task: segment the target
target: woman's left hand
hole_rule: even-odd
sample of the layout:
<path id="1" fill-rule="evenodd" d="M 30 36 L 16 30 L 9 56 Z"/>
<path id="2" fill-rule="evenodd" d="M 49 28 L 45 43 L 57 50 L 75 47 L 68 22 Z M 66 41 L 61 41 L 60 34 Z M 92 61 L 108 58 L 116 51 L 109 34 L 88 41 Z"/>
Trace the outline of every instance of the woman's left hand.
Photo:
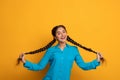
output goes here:
<path id="1" fill-rule="evenodd" d="M 101 53 L 99 51 L 97 54 L 97 59 L 99 63 L 100 61 L 103 57 Z"/>

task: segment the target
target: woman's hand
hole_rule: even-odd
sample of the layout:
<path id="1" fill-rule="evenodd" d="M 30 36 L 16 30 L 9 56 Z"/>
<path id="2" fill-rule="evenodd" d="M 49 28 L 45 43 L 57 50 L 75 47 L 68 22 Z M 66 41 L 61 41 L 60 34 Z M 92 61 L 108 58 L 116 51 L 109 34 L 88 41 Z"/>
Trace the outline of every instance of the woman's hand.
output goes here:
<path id="1" fill-rule="evenodd" d="M 24 55 L 24 53 L 23 53 L 19 55 L 19 57 L 24 64 L 26 61 Z"/>
<path id="2" fill-rule="evenodd" d="M 97 58 L 98 62 L 102 61 L 100 60 L 103 59 L 103 57 L 101 53 L 99 51 L 97 54 Z"/>

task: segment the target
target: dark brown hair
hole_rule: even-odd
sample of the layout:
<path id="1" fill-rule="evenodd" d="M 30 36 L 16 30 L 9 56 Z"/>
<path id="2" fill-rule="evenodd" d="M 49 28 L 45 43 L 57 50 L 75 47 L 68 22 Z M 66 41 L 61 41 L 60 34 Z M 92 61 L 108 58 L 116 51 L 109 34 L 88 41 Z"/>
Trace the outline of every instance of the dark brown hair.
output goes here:
<path id="1" fill-rule="evenodd" d="M 39 49 L 25 53 L 24 52 L 25 55 L 30 54 L 35 54 L 46 50 L 52 46 L 56 41 L 56 40 L 57 39 L 53 38 L 54 39 L 45 46 Z M 96 54 L 98 53 L 90 48 L 88 48 L 82 45 L 75 41 L 71 38 L 68 36 L 67 37 L 67 41 L 75 45 L 80 47 L 81 48 L 82 48 L 90 52 L 92 52 Z M 56 33 L 57 29 L 61 27 L 65 29 L 66 33 L 67 31 L 64 25 L 58 25 L 53 28 L 51 34 L 52 32 L 53 37 L 57 36 L 56 35 Z M 18 58 L 18 63 L 16 64 L 20 64 L 19 63 L 21 59 L 22 58 Z M 101 60 L 103 63 L 105 59 L 103 58 L 101 58 Z"/>

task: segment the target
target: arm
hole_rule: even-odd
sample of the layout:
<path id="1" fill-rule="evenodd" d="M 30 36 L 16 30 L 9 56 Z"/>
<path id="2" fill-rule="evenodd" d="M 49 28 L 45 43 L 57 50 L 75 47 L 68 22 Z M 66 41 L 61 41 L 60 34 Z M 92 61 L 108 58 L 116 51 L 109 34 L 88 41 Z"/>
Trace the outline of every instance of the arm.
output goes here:
<path id="1" fill-rule="evenodd" d="M 84 62 L 76 46 L 75 49 L 76 56 L 75 57 L 75 61 L 79 67 L 83 69 L 83 70 L 87 70 L 96 69 L 96 67 L 100 65 L 100 62 L 96 59 L 90 62 Z"/>
<path id="2" fill-rule="evenodd" d="M 23 66 L 29 70 L 33 70 L 36 71 L 44 69 L 47 64 L 48 64 L 51 54 L 49 51 L 50 50 L 47 50 L 42 59 L 36 64 L 31 62 L 27 60 L 25 60 Z"/>

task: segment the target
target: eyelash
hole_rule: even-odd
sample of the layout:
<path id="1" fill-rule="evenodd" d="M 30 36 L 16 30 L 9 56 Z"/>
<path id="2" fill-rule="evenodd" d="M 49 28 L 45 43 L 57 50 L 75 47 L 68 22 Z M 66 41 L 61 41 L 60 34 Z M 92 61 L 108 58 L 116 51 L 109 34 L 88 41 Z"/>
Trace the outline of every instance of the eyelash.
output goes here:
<path id="1" fill-rule="evenodd" d="M 60 35 L 60 33 L 56 33 L 59 35 Z M 62 32 L 65 33 L 65 31 Z"/>
<path id="2" fill-rule="evenodd" d="M 65 33 L 65 31 L 62 32 Z"/>
<path id="3" fill-rule="evenodd" d="M 60 35 L 60 33 L 57 34 Z"/>

